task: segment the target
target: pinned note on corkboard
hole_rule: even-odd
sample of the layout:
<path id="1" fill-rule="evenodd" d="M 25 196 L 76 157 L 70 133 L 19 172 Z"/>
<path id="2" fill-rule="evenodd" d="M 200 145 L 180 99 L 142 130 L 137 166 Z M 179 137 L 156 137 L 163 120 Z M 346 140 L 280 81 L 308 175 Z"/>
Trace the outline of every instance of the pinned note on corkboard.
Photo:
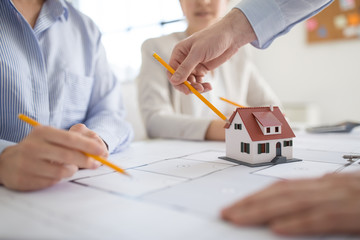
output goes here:
<path id="1" fill-rule="evenodd" d="M 309 19 L 306 22 L 307 39 L 308 43 L 312 43 L 325 42 L 337 40 L 356 39 L 360 39 L 360 0 L 335 0 L 333 3 L 320 13 Z"/>

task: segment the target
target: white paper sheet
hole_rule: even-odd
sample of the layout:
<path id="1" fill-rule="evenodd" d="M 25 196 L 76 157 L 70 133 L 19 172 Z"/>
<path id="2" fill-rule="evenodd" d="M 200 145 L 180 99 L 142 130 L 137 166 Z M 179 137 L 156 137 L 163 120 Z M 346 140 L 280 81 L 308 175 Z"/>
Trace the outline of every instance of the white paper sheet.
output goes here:
<path id="1" fill-rule="evenodd" d="M 360 175 L 360 160 L 359 160 L 355 162 L 354 162 L 350 165 L 346 166 L 346 163 L 344 166 L 341 170 L 342 173 L 351 173 L 358 172 Z"/>
<path id="2" fill-rule="evenodd" d="M 75 173 L 72 177 L 63 180 L 65 181 L 69 181 L 73 180 L 78 179 L 95 176 L 104 174 L 114 172 L 116 171 L 107 166 L 103 165 L 96 169 L 81 169 Z"/>
<path id="3" fill-rule="evenodd" d="M 261 169 L 264 167 L 256 168 L 251 168 L 244 166 L 235 166 L 208 175 L 204 177 L 185 182 L 167 189 L 155 192 L 145 196 L 144 199 L 158 203 L 176 207 L 178 208 L 208 216 L 215 217 L 219 216 L 221 209 L 239 199 L 261 189 L 266 186 L 278 180 L 277 179 L 268 177 L 250 174 L 257 169 Z"/>
<path id="4" fill-rule="evenodd" d="M 3 239 L 99 239 L 104 235 L 95 228 L 89 229 L 84 222 L 79 221 L 77 217 L 91 211 L 99 206 L 118 198 L 114 195 L 103 193 L 95 189 L 84 187 L 75 183 L 64 182 L 43 190 L 31 192 L 22 192 L 10 191 L 0 186 L 0 238 Z"/>
<path id="5" fill-rule="evenodd" d="M 194 141 L 164 140 L 150 140 L 152 141 L 137 142 L 133 143 L 129 148 L 117 154 L 112 155 L 109 160 L 114 163 L 125 169 L 128 168 L 132 168 L 151 163 L 156 161 L 173 158 L 177 158 L 192 154 L 210 150 L 221 151 L 225 151 L 225 142 L 207 141 L 209 142 Z"/>
<path id="6" fill-rule="evenodd" d="M 305 161 L 297 162 L 290 163 L 280 164 L 273 166 L 255 172 L 253 173 L 258 175 L 269 176 L 284 179 L 289 179 L 308 178 L 319 177 L 324 175 L 328 173 L 332 173 L 343 166 L 342 164 L 328 163 L 323 162 Z"/>
<path id="7" fill-rule="evenodd" d="M 93 177 L 89 178 L 85 178 L 74 181 L 89 186 L 127 196 L 137 197 L 147 193 L 168 187 L 181 182 L 186 181 L 186 179 L 167 175 L 152 173 L 143 171 L 133 170 L 126 171 L 131 175 L 131 178 L 124 175 L 116 172 Z"/>
<path id="8" fill-rule="evenodd" d="M 238 164 L 228 161 L 221 159 L 218 158 L 226 155 L 224 151 L 205 151 L 203 152 L 188 155 L 183 157 L 183 158 L 188 159 L 201 161 L 212 162 L 227 164 L 232 165 L 238 165 Z"/>
<path id="9" fill-rule="evenodd" d="M 318 150 L 300 149 L 295 148 L 293 151 L 293 156 L 296 158 L 301 159 L 307 161 L 314 161 L 321 162 L 334 163 L 343 164 L 347 163 L 347 160 L 343 158 L 343 155 L 349 154 L 345 152 L 340 152 L 326 151 L 322 150 L 320 151 Z"/>
<path id="10" fill-rule="evenodd" d="M 337 152 L 356 153 L 360 153 L 360 135 L 346 134 L 333 134 L 335 133 L 329 134 L 311 134 L 303 133 L 301 134 L 297 134 L 297 136 L 294 140 L 294 148 L 300 148 L 305 149 L 322 151 Z"/>
<path id="11" fill-rule="evenodd" d="M 173 176 L 181 177 L 190 179 L 200 177 L 232 166 L 232 165 L 220 163 L 212 162 L 201 161 L 180 158 L 176 159 L 172 159 L 156 162 L 136 169 L 140 170 L 165 174 Z"/>
<path id="12" fill-rule="evenodd" d="M 154 239 L 195 239 L 199 240 L 236 239 L 295 239 L 290 237 L 280 237 L 273 234 L 266 228 L 239 228 L 222 222 L 218 217 L 219 212 L 223 207 L 276 181 L 286 173 L 292 172 L 291 177 L 297 176 L 306 177 L 323 174 L 328 171 L 334 171 L 344 164 L 333 164 L 343 152 L 336 152 L 336 149 L 322 149 L 326 146 L 334 146 L 327 143 L 320 149 L 314 148 L 314 141 L 307 142 L 307 137 L 301 141 L 303 151 L 294 151 L 294 153 L 315 161 L 304 161 L 301 166 L 296 163 L 284 164 L 271 167 L 250 168 L 243 166 L 234 166 L 233 163 L 217 161 L 218 153 L 223 154 L 226 144 L 215 142 L 168 141 L 160 140 L 135 143 L 127 150 L 110 158 L 116 164 L 126 169 L 134 177 L 130 179 L 104 166 L 95 171 L 85 170 L 75 175 L 72 182 L 63 182 L 45 190 L 28 193 L 9 191 L 0 186 L 0 238 L 11 239 Z M 353 150 L 359 141 L 355 137 L 347 141 Z M 359 166 L 353 165 L 343 170 L 348 171 Z M 351 239 L 338 236 L 335 239 Z M 306 237 L 297 239 L 319 239 Z M 318 237 L 325 240 L 330 238 Z"/>

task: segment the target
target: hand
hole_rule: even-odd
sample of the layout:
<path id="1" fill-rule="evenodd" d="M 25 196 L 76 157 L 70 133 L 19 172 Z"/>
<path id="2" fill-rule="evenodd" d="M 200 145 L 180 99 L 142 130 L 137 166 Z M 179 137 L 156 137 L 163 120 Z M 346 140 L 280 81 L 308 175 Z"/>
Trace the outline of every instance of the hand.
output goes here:
<path id="1" fill-rule="evenodd" d="M 89 129 L 83 124 L 75 124 L 77 125 L 73 125 L 69 130 L 71 132 L 75 132 L 79 133 L 84 136 L 87 137 L 91 138 L 98 142 L 102 147 L 103 153 L 102 157 L 107 158 L 109 155 L 108 149 L 106 143 L 93 131 Z"/>
<path id="2" fill-rule="evenodd" d="M 349 174 L 330 174 L 320 178 L 304 180 L 280 181 L 263 190 L 248 197 L 223 210 L 222 215 L 223 218 L 238 225 L 253 225 L 268 224 L 273 231 L 280 234 L 293 235 L 333 234 L 337 233 L 354 234 L 360 234 L 360 172 Z"/>
<path id="3" fill-rule="evenodd" d="M 170 79 L 171 84 L 177 89 L 186 94 L 190 94 L 190 90 L 182 83 L 187 79 L 191 84 L 196 83 L 193 87 L 200 92 L 206 91 L 211 89 L 211 85 L 208 83 L 202 83 L 202 78 L 206 73 L 208 71 L 217 67 L 229 59 L 232 55 L 236 53 L 239 48 L 247 43 L 256 40 L 256 36 L 250 24 L 244 14 L 238 9 L 234 9 L 217 23 L 201 31 L 194 34 L 190 37 L 177 44 L 173 50 L 169 63 L 176 71 Z"/>
<path id="4" fill-rule="evenodd" d="M 11 189 L 23 191 L 36 190 L 51 186 L 60 181 L 61 179 L 72 176 L 79 168 L 88 168 L 93 169 L 99 167 L 100 163 L 84 155 L 80 152 L 86 152 L 96 155 L 104 155 L 104 147 L 97 141 L 75 132 L 60 130 L 45 126 L 36 126 L 28 136 L 16 145 L 7 148 L 0 154 L 0 183 Z"/>
<path id="5" fill-rule="evenodd" d="M 225 139 L 225 130 L 224 125 L 225 127 L 225 123 L 223 120 L 219 119 L 215 120 L 212 120 L 211 123 L 210 123 L 205 136 L 205 140 L 211 140 L 220 141 L 224 141 Z"/>

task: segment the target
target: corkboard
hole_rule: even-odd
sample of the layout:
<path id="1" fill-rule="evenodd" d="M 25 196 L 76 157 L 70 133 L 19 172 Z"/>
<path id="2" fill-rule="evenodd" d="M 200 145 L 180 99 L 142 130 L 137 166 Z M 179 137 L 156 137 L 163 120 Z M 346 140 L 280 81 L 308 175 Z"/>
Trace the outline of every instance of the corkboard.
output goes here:
<path id="1" fill-rule="evenodd" d="M 306 22 L 307 39 L 308 43 L 312 43 L 325 42 L 337 40 L 360 39 L 360 0 L 335 0 L 333 3 L 320 13 L 309 19 Z"/>

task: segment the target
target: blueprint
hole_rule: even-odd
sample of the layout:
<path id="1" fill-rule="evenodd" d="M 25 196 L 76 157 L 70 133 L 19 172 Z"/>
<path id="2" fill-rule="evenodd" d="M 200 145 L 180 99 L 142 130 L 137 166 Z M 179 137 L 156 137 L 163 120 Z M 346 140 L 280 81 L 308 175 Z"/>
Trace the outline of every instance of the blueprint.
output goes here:
<path id="1" fill-rule="evenodd" d="M 81 170 L 72 177 L 50 188 L 40 191 L 28 193 L 13 192 L 0 187 L 0 239 L 149 239 L 295 239 L 277 236 L 264 227 L 248 228 L 238 228 L 219 219 L 219 213 L 224 207 L 281 179 L 317 177 L 332 172 L 348 172 L 360 170 L 358 161 L 346 167 L 347 162 L 341 157 L 345 154 L 356 153 L 355 145 L 360 139 L 355 138 L 346 142 L 347 146 L 341 146 L 339 151 L 333 148 L 326 150 L 326 146 L 333 146 L 333 141 L 327 143 L 325 136 L 321 143 L 321 147 L 317 149 L 312 144 L 306 145 L 308 135 L 299 138 L 299 147 L 294 149 L 294 157 L 303 159 L 302 162 L 252 168 L 235 164 L 217 158 L 225 155 L 225 144 L 221 142 L 203 142 L 156 140 L 135 143 L 125 152 L 111 156 L 110 161 L 124 168 L 131 176 L 122 175 L 103 165 L 96 170 Z M 306 238 L 295 238 L 297 239 L 327 239 L 323 237 Z M 352 239 L 346 236 L 333 239 Z M 22 231 L 17 231 L 20 223 Z"/>

